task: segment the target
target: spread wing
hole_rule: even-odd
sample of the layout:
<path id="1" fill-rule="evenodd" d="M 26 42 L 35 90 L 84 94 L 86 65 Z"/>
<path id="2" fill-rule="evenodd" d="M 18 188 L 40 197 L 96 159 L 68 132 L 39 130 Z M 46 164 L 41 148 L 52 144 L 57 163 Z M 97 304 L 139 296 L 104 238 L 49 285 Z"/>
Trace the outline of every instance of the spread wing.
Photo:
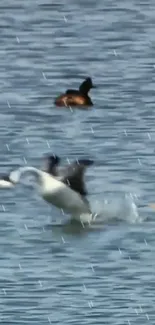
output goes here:
<path id="1" fill-rule="evenodd" d="M 61 179 L 61 181 L 67 185 L 73 190 L 77 192 L 82 196 L 86 196 L 87 194 L 84 181 L 84 173 L 87 167 L 92 165 L 94 161 L 86 159 L 81 159 L 79 160 L 74 162 L 70 165 L 64 168 L 62 172 Z"/>
<path id="2" fill-rule="evenodd" d="M 43 170 L 44 171 L 54 176 L 58 176 L 59 175 L 58 168 L 58 167 L 60 163 L 60 157 L 59 157 L 55 155 L 50 155 L 52 156 L 46 156 L 45 159 L 44 163 Z"/>

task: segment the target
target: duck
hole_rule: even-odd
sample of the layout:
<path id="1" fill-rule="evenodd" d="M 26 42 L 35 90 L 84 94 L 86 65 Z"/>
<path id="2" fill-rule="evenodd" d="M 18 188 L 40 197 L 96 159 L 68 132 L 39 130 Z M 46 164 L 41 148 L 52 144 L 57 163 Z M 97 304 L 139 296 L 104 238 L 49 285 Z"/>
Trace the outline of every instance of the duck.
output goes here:
<path id="1" fill-rule="evenodd" d="M 85 223 L 90 223 L 93 218 L 89 202 L 86 197 L 87 193 L 85 186 L 84 179 L 84 174 L 86 169 L 94 163 L 94 161 L 90 159 L 80 159 L 73 162 L 69 165 L 59 168 L 60 158 L 56 156 L 49 156 L 47 160 L 45 170 L 41 170 L 34 167 L 28 166 L 21 167 L 11 172 L 8 176 L 9 182 L 15 186 L 15 185 L 19 183 L 23 175 L 29 174 L 34 175 L 35 179 L 37 183 L 38 191 L 42 198 L 47 202 L 62 210 L 66 213 L 71 215 L 71 219 Z"/>
<path id="2" fill-rule="evenodd" d="M 91 99 L 88 95 L 89 92 L 91 88 L 96 88 L 96 86 L 92 83 L 92 79 L 89 77 L 82 82 L 82 83 L 79 88 L 79 90 L 69 89 L 65 92 L 67 93 L 62 94 L 55 99 L 55 105 L 59 107 L 70 107 L 82 106 L 86 107 L 93 106 L 92 100 Z"/>

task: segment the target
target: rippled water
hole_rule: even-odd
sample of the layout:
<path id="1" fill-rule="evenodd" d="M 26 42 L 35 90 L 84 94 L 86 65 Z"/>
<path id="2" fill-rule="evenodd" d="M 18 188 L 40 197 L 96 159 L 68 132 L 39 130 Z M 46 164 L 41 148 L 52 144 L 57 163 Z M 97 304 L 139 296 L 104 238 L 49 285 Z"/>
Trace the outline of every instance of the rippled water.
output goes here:
<path id="1" fill-rule="evenodd" d="M 72 160 L 78 157 L 90 156 L 96 163 L 87 171 L 86 182 L 89 189 L 89 199 L 93 208 L 101 212 L 103 224 L 89 229 L 67 227 L 66 220 L 59 211 L 45 203 L 32 188 L 21 185 L 12 191 L 1 190 L 0 233 L 0 319 L 2 324 L 79 324 L 113 324 L 117 325 L 134 324 L 155 324 L 154 271 L 155 232 L 154 211 L 148 207 L 149 202 L 154 202 L 155 160 L 154 102 L 155 98 L 155 62 L 154 25 L 155 5 L 154 1 L 116 1 L 112 0 L 100 1 L 43 1 L 1 0 L 0 5 L 0 123 L 1 173 L 6 172 L 21 164 L 40 166 L 44 153 L 53 152 L 61 156 L 65 164 L 67 157 Z M 56 96 L 68 88 L 77 88 L 86 76 L 92 77 L 97 88 L 90 92 L 95 107 L 87 111 L 73 111 L 56 108 L 53 103 Z"/>

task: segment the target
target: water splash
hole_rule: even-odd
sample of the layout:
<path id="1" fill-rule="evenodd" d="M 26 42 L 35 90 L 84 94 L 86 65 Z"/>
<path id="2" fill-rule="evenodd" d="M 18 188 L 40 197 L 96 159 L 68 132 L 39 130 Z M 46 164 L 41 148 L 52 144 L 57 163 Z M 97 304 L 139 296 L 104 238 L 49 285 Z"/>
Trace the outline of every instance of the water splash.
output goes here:
<path id="1" fill-rule="evenodd" d="M 142 222 L 142 218 L 139 216 L 138 209 L 133 197 L 129 194 L 125 194 L 123 198 L 114 197 L 110 199 L 105 199 L 102 203 L 100 199 L 100 201 L 92 202 L 92 208 L 93 214 L 96 214 L 95 218 L 95 222 L 101 221 L 105 223 L 119 221 L 124 221 L 130 223 L 138 223 Z"/>

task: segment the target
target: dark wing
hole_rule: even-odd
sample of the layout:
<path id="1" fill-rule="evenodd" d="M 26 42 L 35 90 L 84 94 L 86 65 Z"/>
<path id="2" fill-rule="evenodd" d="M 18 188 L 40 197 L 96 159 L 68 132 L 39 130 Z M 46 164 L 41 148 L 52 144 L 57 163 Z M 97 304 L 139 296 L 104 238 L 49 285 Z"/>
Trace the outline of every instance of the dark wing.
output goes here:
<path id="1" fill-rule="evenodd" d="M 45 163 L 44 168 L 43 170 L 48 173 L 54 176 L 58 176 L 59 175 L 58 166 L 60 162 L 60 158 L 59 157 L 55 155 L 53 155 L 45 157 Z"/>
<path id="2" fill-rule="evenodd" d="M 84 182 L 84 173 L 87 167 L 92 165 L 94 162 L 91 160 L 85 159 L 81 159 L 64 168 L 63 173 L 64 174 L 62 177 L 62 182 L 69 186 L 71 189 L 77 192 L 82 196 L 86 196 L 87 194 L 87 193 Z"/>

